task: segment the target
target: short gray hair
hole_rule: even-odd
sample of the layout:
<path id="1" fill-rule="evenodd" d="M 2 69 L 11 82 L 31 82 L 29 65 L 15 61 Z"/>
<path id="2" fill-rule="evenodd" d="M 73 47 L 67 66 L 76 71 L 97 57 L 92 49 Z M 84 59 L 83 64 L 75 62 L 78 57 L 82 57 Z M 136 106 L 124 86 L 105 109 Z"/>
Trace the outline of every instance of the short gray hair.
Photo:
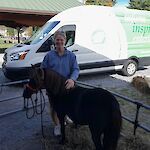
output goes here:
<path id="1" fill-rule="evenodd" d="M 54 41 L 58 35 L 60 35 L 64 37 L 64 39 L 66 39 L 66 35 L 65 32 L 61 31 L 56 31 L 54 35 Z"/>

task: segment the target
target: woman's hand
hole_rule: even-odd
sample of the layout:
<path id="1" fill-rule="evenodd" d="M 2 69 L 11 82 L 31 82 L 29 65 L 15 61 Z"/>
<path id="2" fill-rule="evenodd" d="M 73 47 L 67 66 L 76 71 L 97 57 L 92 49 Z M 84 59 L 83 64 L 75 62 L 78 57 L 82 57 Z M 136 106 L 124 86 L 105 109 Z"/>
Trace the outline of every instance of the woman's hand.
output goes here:
<path id="1" fill-rule="evenodd" d="M 68 89 L 69 89 L 73 88 L 75 83 L 74 84 L 74 80 L 70 79 L 69 79 L 67 80 L 66 80 L 65 84 L 65 88 Z"/>

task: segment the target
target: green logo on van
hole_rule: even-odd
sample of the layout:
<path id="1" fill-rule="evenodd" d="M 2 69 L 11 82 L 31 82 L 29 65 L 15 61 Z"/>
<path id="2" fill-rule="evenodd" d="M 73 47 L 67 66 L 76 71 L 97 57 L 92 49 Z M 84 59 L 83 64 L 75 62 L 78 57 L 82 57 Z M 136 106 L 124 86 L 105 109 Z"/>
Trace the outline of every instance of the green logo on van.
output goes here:
<path id="1" fill-rule="evenodd" d="M 144 37 L 145 34 L 150 33 L 150 26 L 139 25 L 135 25 L 135 24 L 134 22 L 133 28 L 133 32 L 136 33 L 141 33 Z"/>

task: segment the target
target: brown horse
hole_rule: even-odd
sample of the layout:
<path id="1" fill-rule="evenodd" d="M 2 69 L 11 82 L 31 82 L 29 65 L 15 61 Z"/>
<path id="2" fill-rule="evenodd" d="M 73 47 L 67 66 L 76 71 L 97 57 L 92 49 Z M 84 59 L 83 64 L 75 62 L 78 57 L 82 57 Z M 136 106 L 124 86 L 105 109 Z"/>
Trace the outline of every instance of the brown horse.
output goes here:
<path id="1" fill-rule="evenodd" d="M 24 95 L 28 95 L 28 98 L 32 93 L 32 89 L 39 89 L 44 86 L 46 89 L 51 101 L 60 121 L 61 127 L 61 131 L 62 135 L 61 142 L 64 143 L 65 139 L 65 130 L 64 119 L 67 114 L 71 118 L 75 124 L 84 125 L 89 125 L 93 141 L 97 150 L 116 150 L 121 128 L 121 124 L 122 120 L 121 115 L 119 104 L 114 96 L 109 92 L 101 88 L 89 89 L 91 88 L 84 88 L 79 86 L 75 86 L 75 88 L 68 90 L 65 89 L 65 84 L 66 78 L 65 78 L 59 74 L 52 70 L 45 70 L 38 68 L 40 69 L 35 69 L 34 74 L 35 76 L 31 78 L 28 86 L 24 91 Z"/>

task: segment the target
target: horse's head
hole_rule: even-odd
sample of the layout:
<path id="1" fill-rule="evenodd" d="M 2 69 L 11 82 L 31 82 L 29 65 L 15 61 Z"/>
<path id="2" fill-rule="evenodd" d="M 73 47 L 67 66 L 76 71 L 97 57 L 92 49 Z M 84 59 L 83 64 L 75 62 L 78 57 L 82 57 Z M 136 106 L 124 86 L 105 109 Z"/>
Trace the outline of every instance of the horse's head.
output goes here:
<path id="1" fill-rule="evenodd" d="M 41 68 L 37 68 L 33 66 L 32 65 L 32 70 L 30 74 L 30 80 L 28 84 L 26 85 L 23 93 L 23 97 L 28 98 L 30 98 L 33 93 L 35 93 L 43 87 L 44 77 L 44 70 Z"/>

